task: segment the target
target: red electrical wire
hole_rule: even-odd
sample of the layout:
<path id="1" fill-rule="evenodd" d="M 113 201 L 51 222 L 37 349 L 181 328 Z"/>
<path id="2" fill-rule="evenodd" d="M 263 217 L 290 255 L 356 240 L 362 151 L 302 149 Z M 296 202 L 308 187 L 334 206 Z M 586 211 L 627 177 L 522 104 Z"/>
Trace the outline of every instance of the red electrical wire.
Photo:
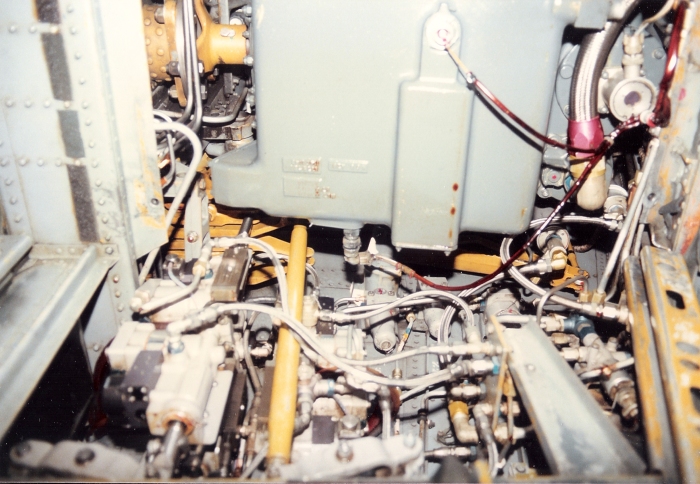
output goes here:
<path id="1" fill-rule="evenodd" d="M 523 129 L 532 136 L 544 143 L 559 148 L 566 150 L 567 152 L 590 153 L 596 153 L 597 149 L 589 148 L 577 148 L 570 145 L 559 142 L 548 137 L 538 132 L 511 111 L 480 81 L 475 76 L 473 85 L 477 90 L 481 94 L 488 99 Z"/>
<path id="2" fill-rule="evenodd" d="M 437 284 L 416 273 L 414 270 L 400 264 L 400 269 L 406 274 L 435 289 L 446 291 L 460 291 L 472 289 L 490 281 L 501 273 L 508 269 L 528 248 L 560 212 L 563 207 L 585 181 L 592 170 L 604 155 L 607 150 L 611 145 L 611 141 L 605 140 L 598 148 L 598 152 L 591 157 L 589 162 L 578 179 L 574 183 L 570 189 L 545 221 L 535 232 L 520 249 L 519 249 L 503 264 L 495 271 L 470 284 L 459 286 L 445 286 Z M 617 133 L 618 134 L 625 130 L 629 129 L 633 126 L 629 126 Z"/>
<path id="3" fill-rule="evenodd" d="M 662 79 L 659 84 L 659 91 L 654 111 L 647 124 L 653 127 L 658 126 L 663 127 L 667 126 L 670 119 L 670 113 L 671 109 L 669 96 L 668 96 L 671 84 L 678 64 L 679 48 L 681 38 L 681 34 L 688 6 L 686 2 L 682 2 L 679 6 L 675 16 L 673 27 L 670 38 L 667 55 L 667 61 Z"/>
<path id="4" fill-rule="evenodd" d="M 397 262 L 397 268 L 406 274 L 435 289 L 447 291 L 462 291 L 472 289 L 490 281 L 508 269 L 520 257 L 559 214 L 565 205 L 584 183 L 593 169 L 612 145 L 614 139 L 622 133 L 641 124 L 639 118 L 633 117 L 622 123 L 594 150 L 581 149 L 549 139 L 527 124 L 509 109 L 468 70 L 459 57 L 458 58 L 446 44 L 445 48 L 467 81 L 467 85 L 473 87 L 525 131 L 542 142 L 572 152 L 592 152 L 592 155 L 579 161 L 589 161 L 579 177 L 545 221 L 521 247 L 504 263 L 495 271 L 470 284 L 459 286 L 445 286 L 434 283 L 417 273 L 412 269 Z M 683 1 L 677 10 L 668 50 L 666 67 L 660 85 L 656 106 L 647 124 L 652 127 L 667 125 L 670 118 L 670 102 L 668 94 L 678 63 L 679 47 L 682 29 L 688 5 Z"/>
<path id="5" fill-rule="evenodd" d="M 508 269 L 528 248 L 559 214 L 565 205 L 584 183 L 593 169 L 602 158 L 616 137 L 622 133 L 640 124 L 639 120 L 633 117 L 619 125 L 601 144 L 594 155 L 585 160 L 590 160 L 579 177 L 545 221 L 521 247 L 504 263 L 495 271 L 470 284 L 459 286 L 445 286 L 434 283 L 417 273 L 412 269 L 401 264 L 397 264 L 397 268 L 406 274 L 435 289 L 446 291 L 460 291 L 472 289 L 490 281 L 494 278 Z"/>
<path id="6" fill-rule="evenodd" d="M 470 71 L 466 67 L 456 54 L 446 44 L 445 48 L 450 56 L 457 65 L 460 71 L 464 76 L 468 86 L 473 88 L 492 103 L 503 113 L 530 135 L 543 143 L 565 150 L 570 153 L 574 152 L 595 154 L 598 148 L 579 148 L 553 140 L 542 134 L 537 131 L 515 114 L 504 104 Z"/>

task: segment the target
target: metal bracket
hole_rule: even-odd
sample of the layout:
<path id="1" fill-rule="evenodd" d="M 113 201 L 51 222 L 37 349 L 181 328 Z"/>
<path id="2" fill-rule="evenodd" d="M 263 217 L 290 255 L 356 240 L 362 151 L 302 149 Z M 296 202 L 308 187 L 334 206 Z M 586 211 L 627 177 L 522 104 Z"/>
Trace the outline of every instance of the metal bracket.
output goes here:
<path id="1" fill-rule="evenodd" d="M 671 429 L 677 455 L 679 471 L 683 482 L 697 482 L 700 478 L 700 461 L 697 457 L 700 452 L 700 307 L 683 257 L 679 254 L 647 246 L 642 251 L 640 255 L 649 302 L 649 309 L 657 347 Z"/>

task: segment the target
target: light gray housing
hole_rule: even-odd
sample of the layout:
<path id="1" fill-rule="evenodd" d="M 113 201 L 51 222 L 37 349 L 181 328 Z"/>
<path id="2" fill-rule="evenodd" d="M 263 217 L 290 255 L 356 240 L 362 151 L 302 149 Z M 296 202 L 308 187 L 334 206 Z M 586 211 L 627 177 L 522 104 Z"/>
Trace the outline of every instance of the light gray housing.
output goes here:
<path id="1" fill-rule="evenodd" d="M 219 157 L 211 163 L 214 193 L 217 203 L 235 207 L 259 208 L 272 215 L 306 217 L 321 225 L 349 228 L 368 223 L 391 225 L 393 243 L 398 247 L 450 250 L 456 248 L 459 232 L 518 233 L 525 230 L 531 217 L 542 155 L 541 148 L 523 138 L 470 91 L 446 53 L 429 48 L 424 32 L 427 19 L 439 10 L 441 2 L 418 0 L 299 0 L 254 0 L 252 28 L 258 142 Z M 461 27 L 461 38 L 454 48 L 468 66 L 507 106 L 538 130 L 546 130 L 564 28 L 571 23 L 604 22 L 607 2 L 519 0 L 457 0 L 446 3 Z M 594 6 L 604 15 L 592 15 Z"/>

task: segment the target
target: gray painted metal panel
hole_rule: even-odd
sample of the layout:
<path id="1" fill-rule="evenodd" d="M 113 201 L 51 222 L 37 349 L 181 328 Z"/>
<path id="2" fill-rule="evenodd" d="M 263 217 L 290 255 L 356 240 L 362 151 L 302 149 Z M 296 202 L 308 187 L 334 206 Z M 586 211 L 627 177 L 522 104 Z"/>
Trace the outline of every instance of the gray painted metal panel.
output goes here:
<path id="1" fill-rule="evenodd" d="M 252 27 L 255 65 L 258 146 L 224 154 L 212 163 L 213 188 L 216 202 L 235 207 L 257 207 L 273 215 L 310 217 L 316 223 L 341 227 L 372 223 L 393 225 L 392 201 L 395 196 L 394 175 L 397 168 L 397 133 L 404 135 L 398 119 L 401 84 L 419 78 L 423 27 L 427 18 L 439 9 L 440 1 L 406 0 L 342 0 L 329 3 L 313 0 L 290 2 L 279 0 L 255 0 Z M 541 131 L 546 128 L 563 29 L 576 19 L 578 1 L 473 1 L 457 0 L 449 3 L 462 27 L 461 56 L 478 77 L 515 112 Z M 465 175 L 459 182 L 461 199 L 455 205 L 462 208 L 458 230 L 516 233 L 525 229 L 530 219 L 539 172 L 541 149 L 522 139 L 480 102 L 474 102 Z M 426 177 L 419 173 L 422 190 L 413 196 L 413 207 L 420 208 L 435 190 L 453 191 L 438 175 Z M 437 158 L 429 161 L 437 175 L 453 161 Z M 438 121 L 445 108 L 439 104 L 423 116 Z M 412 137 L 423 138 L 423 132 L 413 130 Z M 536 52 L 537 56 L 523 56 L 522 51 Z"/>
<path id="2" fill-rule="evenodd" d="M 95 246 L 81 247 L 58 247 L 36 246 L 22 270 L 18 272 L 0 299 L 0 390 L 0 436 L 5 433 L 31 393 L 55 355 L 115 259 L 107 257 L 98 257 L 98 251 Z"/>
<path id="3" fill-rule="evenodd" d="M 552 472 L 560 478 L 637 475 L 644 472 L 646 465 L 618 430 L 614 427 L 593 398 L 541 329 L 535 324 L 526 324 L 519 328 L 508 328 L 504 330 L 505 341 L 513 348 L 509 361 L 509 367 L 530 419 L 534 427 Z"/>
<path id="4" fill-rule="evenodd" d="M 19 235 L 17 236 L 0 236 L 0 281 L 2 281 L 10 272 L 14 267 L 27 253 L 31 249 L 32 241 L 30 237 L 25 235 Z"/>
<path id="5" fill-rule="evenodd" d="M 168 241 L 164 223 L 163 197 L 160 182 L 160 171 L 157 167 L 156 148 L 147 57 L 144 45 L 142 5 L 139 0 L 124 0 L 117 2 L 106 0 L 91 0 L 93 19 L 84 19 L 97 45 L 99 58 L 98 71 L 93 70 L 92 75 L 102 74 L 101 84 L 102 92 L 93 92 L 96 97 L 102 96 L 107 100 L 105 124 L 109 126 L 111 136 L 98 137 L 105 142 L 111 139 L 114 161 L 120 170 L 119 177 L 122 184 L 122 201 L 124 213 L 130 226 L 129 232 L 135 254 L 137 258 Z"/>
<path id="6" fill-rule="evenodd" d="M 0 2 L 0 134 L 0 195 L 10 234 L 28 234 L 38 244 L 76 244 L 90 242 L 122 254 L 102 288 L 101 301 L 108 296 L 108 303 L 96 305 L 86 328 L 85 339 L 93 364 L 104 345 L 115 333 L 120 321 L 130 319 L 127 303 L 136 285 L 136 259 L 167 240 L 164 224 L 164 209 L 157 166 L 147 63 L 143 40 L 141 2 L 137 0 L 115 2 L 98 0 L 58 0 L 48 7 L 42 3 L 37 10 L 33 2 Z M 69 170 L 81 177 L 71 187 Z M 41 38 L 54 39 L 46 50 Z M 51 54 L 47 60 L 45 50 Z"/>

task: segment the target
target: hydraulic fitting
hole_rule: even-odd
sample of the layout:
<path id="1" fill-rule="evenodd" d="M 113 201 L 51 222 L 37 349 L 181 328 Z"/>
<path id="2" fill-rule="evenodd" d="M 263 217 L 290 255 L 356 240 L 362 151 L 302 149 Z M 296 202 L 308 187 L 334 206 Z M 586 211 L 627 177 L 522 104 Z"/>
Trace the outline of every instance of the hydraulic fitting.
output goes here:
<path id="1" fill-rule="evenodd" d="M 570 240 L 568 232 L 563 229 L 553 229 L 542 232 L 537 239 L 537 245 L 543 252 L 543 258 L 551 260 L 552 270 L 556 271 L 565 269 L 567 264 L 568 248 Z"/>
<path id="2" fill-rule="evenodd" d="M 360 233 L 360 229 L 345 229 L 344 231 L 343 242 L 344 260 L 352 265 L 358 265 L 360 261 L 359 253 L 361 245 Z"/>
<path id="3" fill-rule="evenodd" d="M 450 416 L 454 429 L 455 435 L 458 441 L 462 443 L 478 443 L 479 439 L 476 428 L 470 425 L 469 422 L 468 407 L 466 403 L 460 401 L 452 400 L 448 406 Z"/>

